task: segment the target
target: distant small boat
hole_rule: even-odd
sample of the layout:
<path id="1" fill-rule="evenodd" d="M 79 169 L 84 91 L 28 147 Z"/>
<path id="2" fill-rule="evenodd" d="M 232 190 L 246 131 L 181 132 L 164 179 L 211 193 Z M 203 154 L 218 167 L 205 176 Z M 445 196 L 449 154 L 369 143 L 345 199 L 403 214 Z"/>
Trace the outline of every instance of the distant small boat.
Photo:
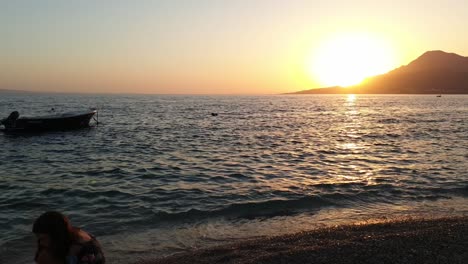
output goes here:
<path id="1" fill-rule="evenodd" d="M 437 97 L 441 97 L 440 93 L 438 96 L 437 94 Z"/>
<path id="2" fill-rule="evenodd" d="M 77 112 L 69 112 L 65 113 L 34 117 L 20 117 L 20 114 L 16 111 L 12 112 L 7 118 L 1 120 L 0 124 L 4 126 L 4 132 L 31 132 L 54 131 L 62 131 L 89 127 L 90 121 L 97 112 L 97 110 L 87 110 L 89 111 Z"/>

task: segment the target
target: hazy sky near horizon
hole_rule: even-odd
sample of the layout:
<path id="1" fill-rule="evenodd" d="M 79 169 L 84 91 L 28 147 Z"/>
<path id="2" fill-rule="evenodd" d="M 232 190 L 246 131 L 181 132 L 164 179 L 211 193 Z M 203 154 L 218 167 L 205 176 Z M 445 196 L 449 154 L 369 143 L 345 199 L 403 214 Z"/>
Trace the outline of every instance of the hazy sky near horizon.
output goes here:
<path id="1" fill-rule="evenodd" d="M 383 39 L 393 51 L 394 65 L 387 70 L 406 64 L 428 50 L 442 50 L 468 56 L 468 37 L 466 33 L 468 2 L 460 0 L 437 1 L 407 0 L 380 1 L 362 0 L 351 1 L 261 0 L 143 0 L 127 1 L 85 0 L 77 1 L 55 0 L 0 0 L 0 89 L 18 89 L 42 91 L 188 94 L 268 94 L 308 89 L 323 86 L 310 72 L 310 62 L 319 46 L 330 36 L 353 32 L 363 33 Z"/>

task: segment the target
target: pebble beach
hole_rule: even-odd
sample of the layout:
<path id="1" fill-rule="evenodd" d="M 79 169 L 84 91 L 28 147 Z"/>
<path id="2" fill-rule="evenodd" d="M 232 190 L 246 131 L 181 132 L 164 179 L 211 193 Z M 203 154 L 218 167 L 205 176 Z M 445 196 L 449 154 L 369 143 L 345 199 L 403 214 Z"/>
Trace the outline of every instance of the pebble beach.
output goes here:
<path id="1" fill-rule="evenodd" d="M 259 263 L 277 264 L 282 263 L 454 263 L 468 263 L 468 216 L 452 217 L 428 219 L 409 218 L 393 220 L 375 220 L 345 225 L 332 226 L 294 234 L 244 241 L 239 243 L 192 251 L 163 258 L 141 261 L 135 264 L 183 264 L 228 263 L 236 264 Z"/>

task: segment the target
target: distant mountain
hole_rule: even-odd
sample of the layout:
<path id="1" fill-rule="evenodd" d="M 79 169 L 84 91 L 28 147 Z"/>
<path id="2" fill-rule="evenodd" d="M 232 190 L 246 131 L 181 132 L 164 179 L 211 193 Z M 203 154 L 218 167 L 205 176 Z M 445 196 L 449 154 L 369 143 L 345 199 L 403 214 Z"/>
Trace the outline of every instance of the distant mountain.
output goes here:
<path id="1" fill-rule="evenodd" d="M 338 86 L 332 86 L 334 87 L 319 88 L 307 90 L 300 91 L 286 94 L 311 94 L 312 92 L 318 94 L 316 93 L 323 94 L 338 94 L 343 92 L 343 89 L 347 89 L 346 88 Z"/>
<path id="2" fill-rule="evenodd" d="M 441 71 L 464 72 L 468 72 L 468 57 L 464 57 L 453 53 L 447 53 L 443 51 L 428 51 L 407 65 L 396 69 L 390 73 L 408 73 L 412 72 L 435 71 Z"/>
<path id="3" fill-rule="evenodd" d="M 338 93 L 379 94 L 468 94 L 468 57 L 464 57 L 453 53 L 448 53 L 441 51 L 428 51 L 407 65 L 398 68 L 384 74 L 368 78 L 361 84 L 341 89 L 334 87 L 330 88 L 314 89 L 298 92 L 293 94 L 323 94 Z"/>
<path id="4" fill-rule="evenodd" d="M 32 91 L 18 90 L 4 89 L 0 89 L 0 94 L 24 94 L 37 93 Z"/>

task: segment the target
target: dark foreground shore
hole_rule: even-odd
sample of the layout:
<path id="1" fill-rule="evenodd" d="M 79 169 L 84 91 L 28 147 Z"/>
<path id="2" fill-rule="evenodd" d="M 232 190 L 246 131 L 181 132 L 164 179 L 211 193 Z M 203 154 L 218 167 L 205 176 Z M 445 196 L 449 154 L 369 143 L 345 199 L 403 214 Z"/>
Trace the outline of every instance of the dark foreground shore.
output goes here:
<path id="1" fill-rule="evenodd" d="M 239 263 L 395 263 L 468 263 L 468 216 L 432 219 L 410 219 L 373 222 L 324 228 L 295 234 L 248 241 L 240 243 L 183 253 L 164 258 L 137 262 L 140 264 L 174 264 Z"/>

